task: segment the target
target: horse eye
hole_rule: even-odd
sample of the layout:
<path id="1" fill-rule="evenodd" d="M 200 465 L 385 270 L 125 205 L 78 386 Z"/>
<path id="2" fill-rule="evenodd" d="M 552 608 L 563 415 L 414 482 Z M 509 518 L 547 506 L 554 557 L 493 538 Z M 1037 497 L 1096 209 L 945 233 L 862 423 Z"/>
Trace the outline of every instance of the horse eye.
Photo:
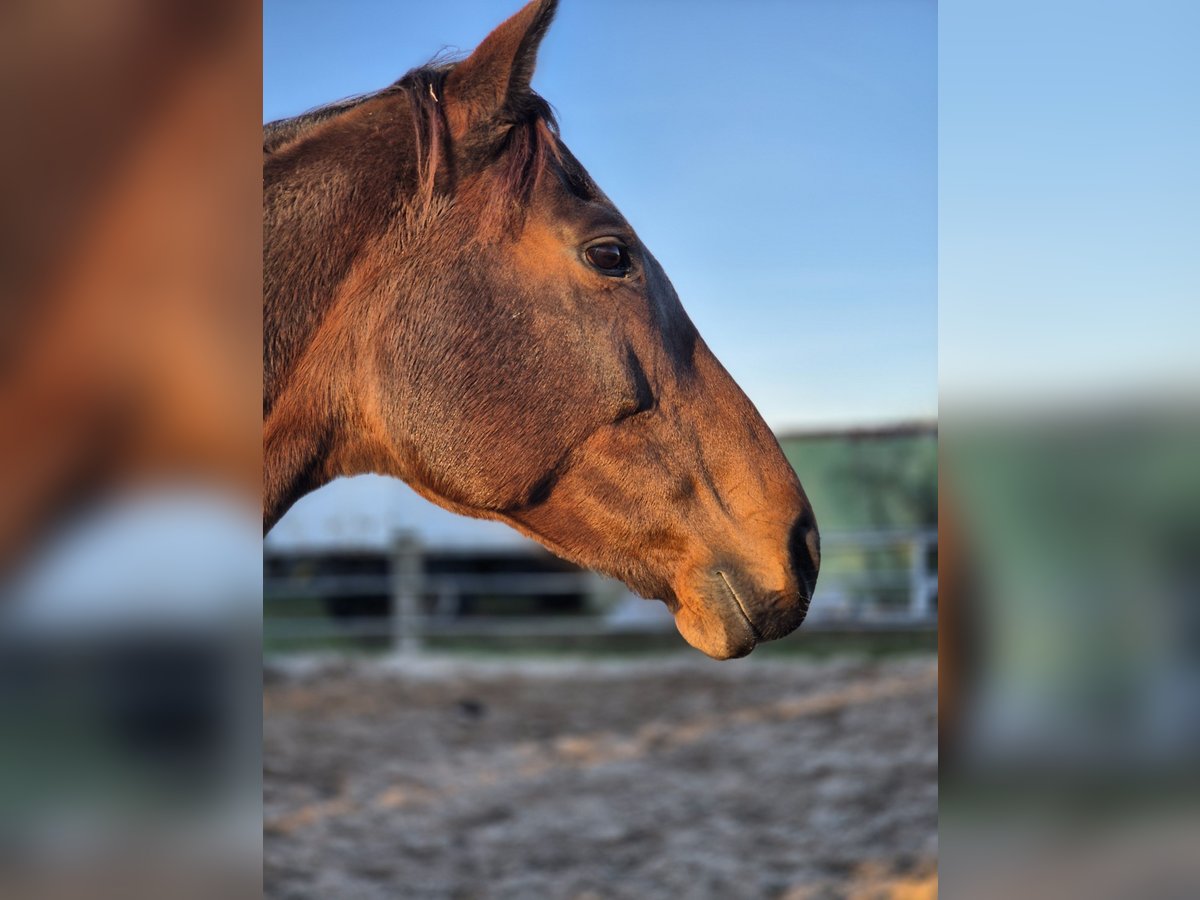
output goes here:
<path id="1" fill-rule="evenodd" d="M 585 256 L 590 264 L 603 273 L 609 275 L 623 275 L 627 273 L 631 265 L 626 247 L 616 243 L 603 243 L 588 247 L 585 252 Z"/>

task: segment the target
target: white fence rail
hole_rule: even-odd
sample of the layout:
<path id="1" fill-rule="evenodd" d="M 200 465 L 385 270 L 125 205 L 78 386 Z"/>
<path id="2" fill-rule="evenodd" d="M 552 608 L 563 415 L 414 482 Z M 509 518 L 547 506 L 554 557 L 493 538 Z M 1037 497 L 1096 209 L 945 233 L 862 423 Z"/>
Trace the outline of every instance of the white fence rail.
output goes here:
<path id="1" fill-rule="evenodd" d="M 425 572 L 425 550 L 411 534 L 399 534 L 391 547 L 389 574 L 267 577 L 264 581 L 264 637 L 274 643 L 313 640 L 386 640 L 400 653 L 418 652 L 426 639 L 441 637 L 584 637 L 674 630 L 668 616 L 629 622 L 607 615 L 615 597 L 624 593 L 615 583 L 589 572 L 470 574 Z M 840 630 L 935 629 L 937 610 L 936 528 L 824 533 L 822 541 L 822 569 L 805 630 Z M 463 614 L 464 596 L 525 597 L 573 595 L 589 598 L 589 612 L 548 616 L 504 616 Z M 290 615 L 287 607 L 300 601 L 387 596 L 388 615 L 340 619 L 330 615 Z"/>

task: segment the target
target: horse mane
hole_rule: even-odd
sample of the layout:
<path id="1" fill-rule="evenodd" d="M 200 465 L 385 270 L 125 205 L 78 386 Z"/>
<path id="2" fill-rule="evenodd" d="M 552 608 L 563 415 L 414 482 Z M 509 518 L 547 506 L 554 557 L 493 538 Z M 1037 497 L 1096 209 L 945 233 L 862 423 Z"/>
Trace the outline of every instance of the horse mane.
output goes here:
<path id="1" fill-rule="evenodd" d="M 509 103 L 502 115 L 487 127 L 483 136 L 452 148 L 444 102 L 445 81 L 457 62 L 441 59 L 416 68 L 382 90 L 337 101 L 263 126 L 265 203 L 275 203 L 273 185 L 274 163 L 291 154 L 303 154 L 309 142 L 336 129 L 341 118 L 369 103 L 386 100 L 402 127 L 406 109 L 412 143 L 397 135 L 390 169 L 396 171 L 395 196 L 384 206 L 366 210 L 363 199 L 355 198 L 359 207 L 349 211 L 349 224 L 339 223 L 338 234 L 327 240 L 309 230 L 305 246 L 287 248 L 294 258 L 300 249 L 315 255 L 291 272 L 275 272 L 276 254 L 264 254 L 264 413 L 270 408 L 284 381 L 350 268 L 359 243 L 374 228 L 384 227 L 382 217 L 403 213 L 408 227 L 420 227 L 455 200 L 461 174 L 491 168 L 478 219 L 480 238 L 518 232 L 540 177 L 552 159 L 568 184 L 578 192 L 589 180 L 559 141 L 557 123 L 550 104 L 531 90 Z M 288 203 L 320 186 L 301 185 L 288 198 Z M 307 222 L 305 229 L 317 229 L 320 223 Z"/>
<path id="2" fill-rule="evenodd" d="M 436 194 L 439 174 L 446 171 L 450 162 L 446 152 L 449 145 L 448 129 L 443 107 L 445 82 L 458 60 L 437 59 L 411 70 L 393 84 L 378 91 L 353 96 L 314 108 L 297 116 L 266 123 L 263 127 L 263 152 L 268 156 L 301 142 L 320 126 L 371 101 L 403 96 L 407 98 L 413 132 L 418 188 L 415 198 L 423 204 L 429 204 Z M 497 172 L 497 193 L 511 197 L 518 210 L 526 205 L 547 162 L 552 158 L 560 165 L 564 165 L 557 121 L 551 104 L 531 89 L 513 99 L 493 127 L 505 136 L 499 144 L 487 142 L 468 150 L 466 162 L 470 168 L 502 159 L 503 165 Z M 453 193 L 453 177 L 447 179 Z"/>

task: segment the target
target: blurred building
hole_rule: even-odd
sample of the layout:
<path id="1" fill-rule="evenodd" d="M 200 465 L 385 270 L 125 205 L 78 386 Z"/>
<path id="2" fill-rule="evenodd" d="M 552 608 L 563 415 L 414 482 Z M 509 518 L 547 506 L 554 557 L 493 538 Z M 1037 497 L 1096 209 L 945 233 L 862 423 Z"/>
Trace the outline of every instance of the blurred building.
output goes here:
<path id="1" fill-rule="evenodd" d="M 816 513 L 822 533 L 937 526 L 937 454 L 938 434 L 936 422 L 918 422 L 871 428 L 837 429 L 785 433 L 778 436 L 785 454 L 798 473 Z"/>
<path id="2" fill-rule="evenodd" d="M 823 560 L 821 573 L 809 616 L 810 623 L 828 619 L 859 621 L 889 619 L 932 621 L 936 616 L 938 445 L 937 422 L 916 422 L 869 428 L 841 429 L 785 433 L 779 441 L 801 480 L 815 511 L 822 536 Z"/>

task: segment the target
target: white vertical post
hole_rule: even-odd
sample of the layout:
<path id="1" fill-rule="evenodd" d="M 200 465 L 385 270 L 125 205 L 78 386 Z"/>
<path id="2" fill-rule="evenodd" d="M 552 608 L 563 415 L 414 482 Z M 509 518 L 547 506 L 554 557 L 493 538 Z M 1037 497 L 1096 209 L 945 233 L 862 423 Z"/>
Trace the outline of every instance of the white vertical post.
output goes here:
<path id="1" fill-rule="evenodd" d="M 586 611 L 593 614 L 597 614 L 603 611 L 607 611 L 607 601 L 613 592 L 612 582 L 594 571 L 586 571 L 581 574 L 582 591 L 585 597 Z"/>
<path id="2" fill-rule="evenodd" d="M 396 534 L 393 542 L 391 566 L 393 647 L 396 652 L 404 654 L 416 654 L 421 648 L 420 621 L 420 598 L 422 586 L 423 565 L 420 544 L 413 532 L 403 531 Z"/>
<path id="3" fill-rule="evenodd" d="M 919 621 L 927 617 L 928 613 L 926 558 L 926 542 L 923 535 L 918 534 L 909 542 L 910 556 L 910 614 L 912 618 Z"/>

